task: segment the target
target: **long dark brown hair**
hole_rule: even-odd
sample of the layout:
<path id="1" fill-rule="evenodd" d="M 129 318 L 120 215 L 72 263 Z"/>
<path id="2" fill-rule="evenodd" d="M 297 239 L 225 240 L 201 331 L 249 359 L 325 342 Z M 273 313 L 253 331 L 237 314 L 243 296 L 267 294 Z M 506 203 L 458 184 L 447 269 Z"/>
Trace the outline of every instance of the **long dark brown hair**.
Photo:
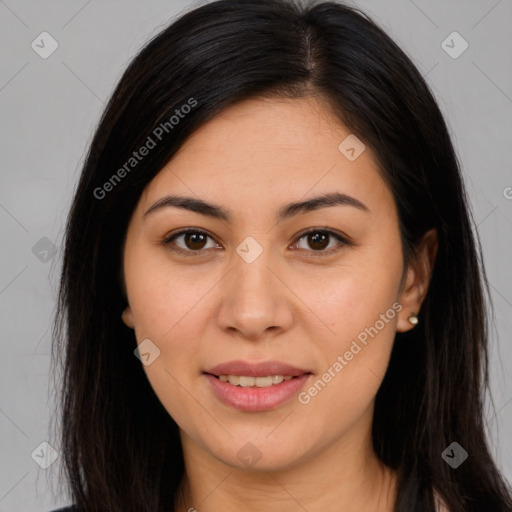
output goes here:
<path id="1" fill-rule="evenodd" d="M 433 489 L 438 491 L 452 512 L 511 512 L 511 493 L 490 454 L 484 430 L 483 404 L 488 388 L 488 288 L 460 169 L 445 121 L 427 84 L 406 54 L 366 15 L 355 8 L 331 2 L 305 4 L 291 0 L 219 0 L 185 13 L 148 43 L 132 61 L 114 91 L 94 135 L 75 194 L 66 229 L 60 293 L 54 331 L 54 361 L 64 373 L 57 417 L 62 431 L 63 475 L 79 512 L 173 511 L 176 492 L 185 470 L 177 426 L 159 401 L 133 351 L 136 347 L 135 334 L 120 321 L 127 302 L 120 277 L 122 248 L 128 222 L 143 190 L 193 132 L 228 106 L 249 98 L 277 96 L 292 98 L 314 96 L 326 100 L 340 120 L 372 149 L 397 205 L 404 260 L 408 264 L 422 234 L 434 227 L 438 232 L 439 248 L 429 289 L 419 316 L 419 324 L 407 334 L 397 333 L 388 370 L 376 397 L 372 436 L 375 453 L 386 465 L 398 471 L 399 481 L 395 512 L 434 512 Z M 469 458 L 455 470 L 442 458 L 441 454 L 454 440 L 468 452 Z M 167 124 L 154 148 L 134 165 L 125 165 L 163 122 Z M 185 104 L 195 105 L 175 123 L 168 120 Z"/>

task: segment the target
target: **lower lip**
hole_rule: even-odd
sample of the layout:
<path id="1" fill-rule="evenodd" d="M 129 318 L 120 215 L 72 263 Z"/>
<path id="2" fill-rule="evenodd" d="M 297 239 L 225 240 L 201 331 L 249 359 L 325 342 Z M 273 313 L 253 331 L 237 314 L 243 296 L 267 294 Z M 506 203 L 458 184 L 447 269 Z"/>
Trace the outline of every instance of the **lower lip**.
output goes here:
<path id="1" fill-rule="evenodd" d="M 273 409 L 281 405 L 299 392 L 311 374 L 304 374 L 276 385 L 272 385 L 268 387 L 247 387 L 235 386 L 227 382 L 223 382 L 219 379 L 209 374 L 204 374 L 210 383 L 217 397 L 224 403 L 237 409 L 244 411 L 263 411 Z"/>

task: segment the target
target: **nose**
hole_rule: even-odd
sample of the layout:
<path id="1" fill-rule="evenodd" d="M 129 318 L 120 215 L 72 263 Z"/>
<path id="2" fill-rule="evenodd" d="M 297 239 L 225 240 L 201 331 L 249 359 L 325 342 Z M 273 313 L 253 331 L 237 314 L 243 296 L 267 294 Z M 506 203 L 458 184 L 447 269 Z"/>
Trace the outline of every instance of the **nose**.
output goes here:
<path id="1" fill-rule="evenodd" d="M 274 336 L 291 328 L 294 317 L 293 294 L 276 261 L 272 258 L 270 249 L 264 249 L 261 255 L 250 263 L 238 255 L 234 255 L 234 266 L 225 279 L 221 287 L 221 296 L 217 319 L 220 328 L 227 332 L 238 333 L 240 337 L 255 341 Z"/>

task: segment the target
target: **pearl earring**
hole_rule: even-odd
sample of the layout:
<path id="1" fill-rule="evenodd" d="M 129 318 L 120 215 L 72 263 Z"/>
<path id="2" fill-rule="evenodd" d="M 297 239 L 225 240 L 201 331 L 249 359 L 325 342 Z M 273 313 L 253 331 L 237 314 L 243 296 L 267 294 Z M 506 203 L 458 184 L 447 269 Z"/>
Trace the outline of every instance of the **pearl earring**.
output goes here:
<path id="1" fill-rule="evenodd" d="M 413 312 L 408 319 L 408 320 L 411 324 L 416 325 L 418 324 L 418 318 L 417 314 Z"/>

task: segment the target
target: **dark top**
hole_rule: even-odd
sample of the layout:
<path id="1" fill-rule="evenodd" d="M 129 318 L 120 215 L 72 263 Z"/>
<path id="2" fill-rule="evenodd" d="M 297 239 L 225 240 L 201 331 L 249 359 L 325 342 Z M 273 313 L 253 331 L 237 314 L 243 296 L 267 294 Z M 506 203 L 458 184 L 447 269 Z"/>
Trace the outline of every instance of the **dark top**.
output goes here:
<path id="1" fill-rule="evenodd" d="M 50 512 L 76 512 L 74 505 L 69 505 L 71 506 L 63 507 L 65 508 L 56 509 L 53 511 Z"/>

